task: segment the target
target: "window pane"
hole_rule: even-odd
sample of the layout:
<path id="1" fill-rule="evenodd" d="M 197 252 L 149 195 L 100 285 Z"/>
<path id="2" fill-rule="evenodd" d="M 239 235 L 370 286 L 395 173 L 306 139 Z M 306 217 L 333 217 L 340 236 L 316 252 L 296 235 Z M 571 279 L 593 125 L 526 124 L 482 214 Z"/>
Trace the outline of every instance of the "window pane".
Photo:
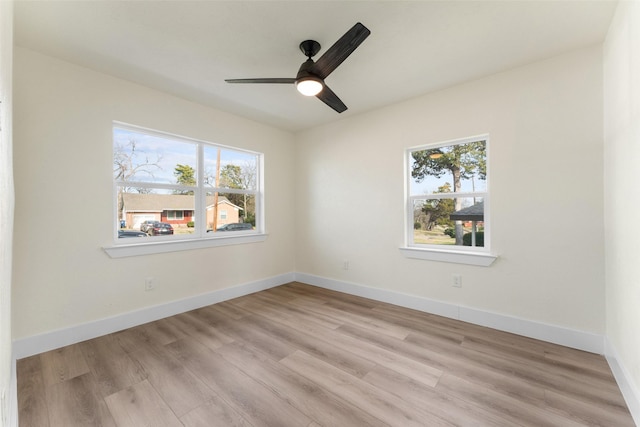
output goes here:
<path id="1" fill-rule="evenodd" d="M 113 169 L 116 191 L 116 234 L 120 237 L 153 237 L 157 240 L 179 238 L 191 235 L 196 238 L 209 237 L 221 227 L 226 226 L 225 230 L 253 230 L 257 215 L 262 215 L 256 208 L 256 202 L 262 184 L 258 182 L 263 158 L 262 154 L 231 148 L 123 124 L 113 124 Z M 125 244 L 131 241 L 118 241 Z"/>
<path id="2" fill-rule="evenodd" d="M 222 148 L 206 146 L 204 150 L 204 179 L 205 185 L 222 188 L 252 190 L 257 189 L 257 178 L 258 156 L 254 154 Z"/>
<path id="3" fill-rule="evenodd" d="M 160 236 L 192 234 L 194 230 L 195 210 L 195 196 L 187 194 L 177 194 L 170 190 L 155 188 L 144 188 L 137 191 L 121 186 L 118 190 L 118 227 L 125 230 L 146 232 L 149 236 Z"/>
<path id="4" fill-rule="evenodd" d="M 423 199 L 414 201 L 413 208 L 413 239 L 415 244 L 474 246 L 484 246 L 484 202 L 482 198 L 455 198 Z"/>
<path id="5" fill-rule="evenodd" d="M 222 193 L 217 193 L 217 205 L 216 202 L 216 193 L 207 193 L 207 229 L 209 232 L 228 231 L 242 231 L 253 230 L 255 225 L 255 196 L 250 194 Z"/>
<path id="6" fill-rule="evenodd" d="M 191 186 L 196 186 L 196 144 L 137 132 L 126 129 L 114 128 L 114 180 L 119 181 L 176 184 Z"/>
<path id="7" fill-rule="evenodd" d="M 410 195 L 432 194 L 456 192 L 483 192 L 487 191 L 486 182 L 486 140 L 415 151 L 411 152 L 410 165 Z"/>

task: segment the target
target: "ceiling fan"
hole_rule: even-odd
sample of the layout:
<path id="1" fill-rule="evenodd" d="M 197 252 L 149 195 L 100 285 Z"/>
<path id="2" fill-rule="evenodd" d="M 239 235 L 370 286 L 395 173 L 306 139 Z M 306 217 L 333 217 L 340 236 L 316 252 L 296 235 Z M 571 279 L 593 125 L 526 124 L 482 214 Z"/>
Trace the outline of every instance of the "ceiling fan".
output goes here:
<path id="1" fill-rule="evenodd" d="M 315 62 L 311 58 L 319 52 L 321 46 L 316 40 L 305 40 L 299 45 L 300 49 L 308 59 L 301 65 L 295 78 L 258 78 L 236 79 L 225 79 L 229 83 L 256 83 L 279 84 L 294 84 L 299 92 L 307 96 L 315 96 L 340 114 L 348 108 L 333 91 L 325 84 L 324 79 L 336 69 L 369 35 L 370 31 L 362 23 L 357 23 L 335 43 Z"/>

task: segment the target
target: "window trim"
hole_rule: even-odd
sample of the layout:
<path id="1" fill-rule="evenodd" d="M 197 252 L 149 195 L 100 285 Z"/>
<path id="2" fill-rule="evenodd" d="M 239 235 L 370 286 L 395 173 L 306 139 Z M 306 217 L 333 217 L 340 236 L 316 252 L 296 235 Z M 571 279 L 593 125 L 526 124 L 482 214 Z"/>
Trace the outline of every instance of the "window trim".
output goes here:
<path id="1" fill-rule="evenodd" d="M 186 240 L 165 240 L 146 243 L 124 244 L 103 247 L 103 250 L 112 258 L 120 258 L 155 254 L 215 247 L 262 242 L 266 240 L 269 234 L 261 233 L 248 234 L 244 232 L 240 235 L 206 238 L 197 238 Z"/>
<path id="2" fill-rule="evenodd" d="M 405 229 L 404 246 L 399 248 L 402 255 L 408 258 L 483 266 L 490 266 L 498 257 L 491 252 L 490 197 L 489 179 L 487 179 L 485 190 L 476 192 L 464 192 L 454 193 L 460 197 L 482 197 L 484 202 L 484 247 L 431 245 L 414 243 L 413 238 L 414 211 L 413 206 L 415 199 L 448 199 L 452 197 L 437 193 L 433 194 L 411 195 L 411 167 L 412 153 L 416 151 L 432 149 L 481 141 L 485 141 L 487 178 L 490 176 L 490 135 L 488 133 L 478 135 L 406 148 L 404 156 L 405 208 Z"/>
<path id="3" fill-rule="evenodd" d="M 112 121 L 112 142 L 114 129 L 121 129 L 167 139 L 174 139 L 178 142 L 195 144 L 196 148 L 197 180 L 198 184 L 194 188 L 178 184 L 143 182 L 135 182 L 136 186 L 164 189 L 179 189 L 194 190 L 199 196 L 195 197 L 194 215 L 198 215 L 201 209 L 206 218 L 206 194 L 210 192 L 249 194 L 255 196 L 255 229 L 250 231 L 227 233 L 207 233 L 207 224 L 203 225 L 197 234 L 185 235 L 182 239 L 174 236 L 154 236 L 151 241 L 135 241 L 118 238 L 118 227 L 114 228 L 112 245 L 103 247 L 104 251 L 112 258 L 116 258 L 222 246 L 261 242 L 266 240 L 264 201 L 264 153 L 254 151 L 156 130 L 117 121 Z M 204 150 L 205 146 L 251 154 L 256 156 L 256 181 L 254 190 L 236 189 L 209 186 L 204 183 Z M 112 175 L 113 194 L 112 199 L 112 224 L 119 223 L 118 214 L 117 191 L 122 182 L 116 181 Z"/>

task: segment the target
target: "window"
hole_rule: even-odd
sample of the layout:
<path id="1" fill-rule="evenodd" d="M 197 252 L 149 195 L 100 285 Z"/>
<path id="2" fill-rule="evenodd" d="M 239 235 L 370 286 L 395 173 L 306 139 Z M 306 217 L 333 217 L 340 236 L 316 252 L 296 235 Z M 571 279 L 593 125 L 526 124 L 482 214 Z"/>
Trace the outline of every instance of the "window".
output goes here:
<path id="1" fill-rule="evenodd" d="M 184 211 L 170 210 L 168 211 L 167 212 L 167 219 L 170 220 L 180 220 L 184 219 Z"/>
<path id="2" fill-rule="evenodd" d="M 489 201 L 487 157 L 488 135 L 480 136 L 418 147 L 407 150 L 406 160 L 407 164 L 407 247 L 415 249 L 472 253 L 489 253 L 489 223 L 487 214 Z"/>
<path id="3" fill-rule="evenodd" d="M 262 184 L 261 180 L 262 154 L 140 128 L 115 122 L 113 130 L 113 155 L 115 196 L 116 228 L 114 234 L 117 244 L 144 243 L 225 238 L 242 235 L 263 233 L 262 207 Z M 224 212 L 226 223 L 250 224 L 252 225 L 230 234 L 227 229 L 220 230 L 219 212 Z M 160 229 L 154 223 L 168 223 Z M 138 237 L 137 241 L 122 237 Z"/>

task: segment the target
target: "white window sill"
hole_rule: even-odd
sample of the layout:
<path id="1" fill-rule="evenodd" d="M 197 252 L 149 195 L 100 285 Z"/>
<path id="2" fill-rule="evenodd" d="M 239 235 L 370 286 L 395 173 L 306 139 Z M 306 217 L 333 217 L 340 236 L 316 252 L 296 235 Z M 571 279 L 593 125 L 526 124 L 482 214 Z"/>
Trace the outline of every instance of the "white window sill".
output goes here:
<path id="1" fill-rule="evenodd" d="M 147 243 L 122 244 L 102 248 L 111 258 L 120 258 L 171 252 L 199 249 L 222 246 L 262 242 L 266 240 L 267 234 L 250 234 L 241 236 L 178 240 L 169 240 Z"/>
<path id="2" fill-rule="evenodd" d="M 488 254 L 488 253 L 473 252 L 449 250 L 431 249 L 421 248 L 404 247 L 400 248 L 400 251 L 405 257 L 409 258 L 427 260 L 482 266 L 488 267 L 497 259 L 497 255 Z"/>

